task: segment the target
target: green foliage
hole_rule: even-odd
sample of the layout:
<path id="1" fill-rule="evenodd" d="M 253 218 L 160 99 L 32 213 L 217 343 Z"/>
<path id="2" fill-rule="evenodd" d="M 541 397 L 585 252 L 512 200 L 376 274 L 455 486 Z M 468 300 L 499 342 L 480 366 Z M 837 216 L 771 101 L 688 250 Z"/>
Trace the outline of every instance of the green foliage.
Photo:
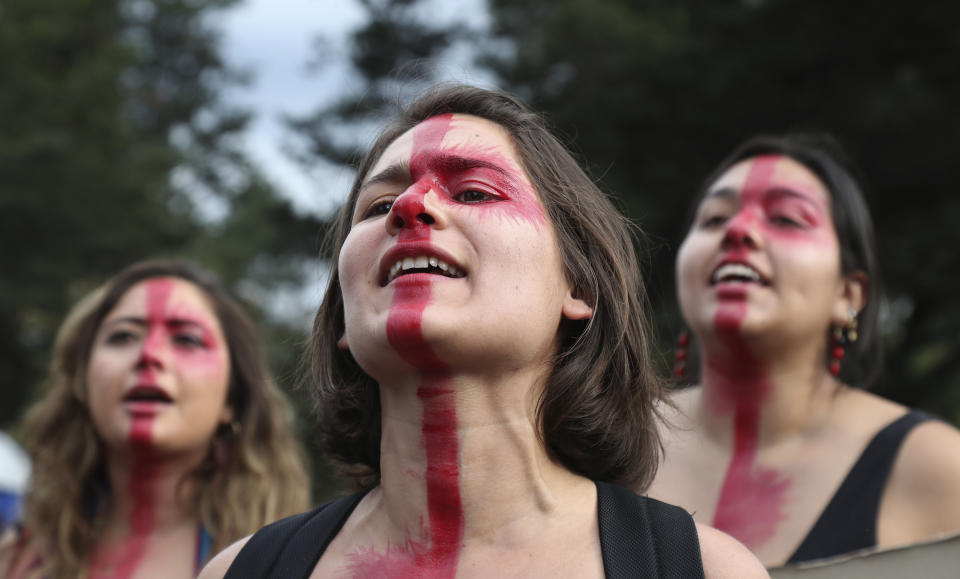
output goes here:
<path id="1" fill-rule="evenodd" d="M 297 215 L 246 159 L 237 142 L 247 122 L 247 113 L 227 107 L 220 98 L 224 88 L 244 80 L 223 62 L 211 16 L 236 0 L 4 0 L 0 5 L 0 177 L 0 240 L 4 273 L 0 280 L 0 423 L 7 428 L 18 417 L 46 367 L 54 332 L 73 301 L 133 261 L 156 256 L 188 256 L 219 273 L 234 290 L 257 284 L 265 301 L 276 284 L 300 282 L 306 260 L 316 255 L 323 226 L 316 219 Z M 286 348 L 271 348 L 272 366 L 282 375 L 291 375 L 303 330 L 276 323 L 261 310 L 265 303 L 246 303 L 269 336 L 282 335 Z M 198 201 L 225 206 L 225 217 L 212 221 L 198 207 Z"/>
<path id="2" fill-rule="evenodd" d="M 320 159 L 328 163 L 350 165 L 363 154 L 367 143 L 357 138 L 358 132 L 374 127 L 392 112 L 405 98 L 436 82 L 435 61 L 459 41 L 470 38 L 472 34 L 461 26 L 439 28 L 423 22 L 420 0 L 358 0 L 367 12 L 368 22 L 351 36 L 350 61 L 361 82 L 357 88 L 340 96 L 331 105 L 319 107 L 314 113 L 288 120 L 289 126 L 309 143 L 301 158 L 308 166 Z M 320 64 L 328 60 L 327 54 L 321 53 L 317 59 Z"/>
<path id="3" fill-rule="evenodd" d="M 952 158 L 960 147 L 960 118 L 950 109 L 960 96 L 960 81 L 955 73 L 960 37 L 956 32 L 960 6 L 954 3 L 814 2 L 795 0 L 489 0 L 493 34 L 483 39 L 457 28 L 444 36 L 415 11 L 422 1 L 364 1 L 372 22 L 355 36 L 353 61 L 364 82 L 359 92 L 293 126 L 312 139 L 305 159 L 350 160 L 357 143 L 345 147 L 332 127 L 355 127 L 379 118 L 385 103 L 399 96 L 397 86 L 417 77 L 458 38 L 469 38 L 482 53 L 478 63 L 498 76 L 501 86 L 543 110 L 628 212 L 651 235 L 653 252 L 649 279 L 666 351 L 680 325 L 674 298 L 673 259 L 690 199 L 712 167 L 737 143 L 754 133 L 809 129 L 829 130 L 847 145 L 866 175 L 891 313 L 886 320 L 887 360 L 876 390 L 905 404 L 923 407 L 953 419 L 960 418 L 960 345 L 953 330 L 960 322 L 960 254 L 952 250 L 960 208 L 952 189 Z"/>
<path id="4" fill-rule="evenodd" d="M 674 243 L 657 254 L 651 276 L 657 310 L 674 309 L 672 262 L 688 203 L 701 180 L 732 146 L 751 134 L 811 128 L 827 130 L 838 136 L 860 162 L 867 181 L 888 295 L 910 306 L 908 315 L 887 320 L 888 353 L 878 390 L 894 399 L 956 418 L 960 383 L 960 346 L 952 329 L 960 320 L 960 304 L 953 297 L 960 286 L 960 256 L 949 249 L 959 233 L 950 224 L 960 217 L 960 208 L 952 192 L 951 159 L 960 144 L 960 125 L 950 106 L 960 97 L 960 83 L 952 72 L 960 43 L 955 27 L 960 7 L 946 2 L 922 3 L 905 10 L 902 4 L 804 2 L 797 0 L 716 1 L 676 0 L 670 2 L 493 0 L 494 33 L 514 46 L 514 56 L 486 58 L 507 89 L 519 92 L 552 117 L 603 175 L 606 185 L 616 193 L 648 232 Z M 675 313 L 661 321 L 676 332 Z"/>

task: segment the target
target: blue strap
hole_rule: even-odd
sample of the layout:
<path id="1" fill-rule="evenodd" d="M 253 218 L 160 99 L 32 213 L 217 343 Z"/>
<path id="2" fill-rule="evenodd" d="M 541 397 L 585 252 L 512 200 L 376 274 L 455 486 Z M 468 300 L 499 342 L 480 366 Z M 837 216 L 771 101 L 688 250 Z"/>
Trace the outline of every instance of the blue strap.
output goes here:
<path id="1" fill-rule="evenodd" d="M 213 543 L 213 540 L 211 535 L 201 523 L 198 527 L 196 550 L 196 570 L 199 572 L 210 557 Z"/>

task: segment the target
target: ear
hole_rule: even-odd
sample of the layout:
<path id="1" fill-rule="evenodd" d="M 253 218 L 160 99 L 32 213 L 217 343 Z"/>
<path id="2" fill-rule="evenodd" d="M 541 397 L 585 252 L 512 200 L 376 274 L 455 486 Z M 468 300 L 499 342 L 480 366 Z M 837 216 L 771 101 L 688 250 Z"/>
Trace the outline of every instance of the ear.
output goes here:
<path id="1" fill-rule="evenodd" d="M 563 302 L 562 313 L 563 317 L 569 320 L 583 320 L 591 318 L 593 314 L 593 308 L 587 304 L 584 300 L 574 297 L 569 290 Z"/>
<path id="2" fill-rule="evenodd" d="M 337 345 L 341 350 L 345 352 L 349 352 L 350 350 L 349 344 L 346 337 L 345 332 L 340 335 L 337 341 Z"/>
<path id="3" fill-rule="evenodd" d="M 865 272 L 858 270 L 843 276 L 840 282 L 839 291 L 835 304 L 831 321 L 833 326 L 847 326 L 850 322 L 850 311 L 860 312 L 865 305 L 869 289 L 869 279 Z"/>

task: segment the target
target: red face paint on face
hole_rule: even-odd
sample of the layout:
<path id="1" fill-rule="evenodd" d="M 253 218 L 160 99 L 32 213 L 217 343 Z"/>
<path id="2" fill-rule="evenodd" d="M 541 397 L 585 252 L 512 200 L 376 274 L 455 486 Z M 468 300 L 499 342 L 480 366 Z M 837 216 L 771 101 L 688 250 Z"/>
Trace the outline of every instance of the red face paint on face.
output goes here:
<path id="1" fill-rule="evenodd" d="M 166 306 L 173 288 L 173 280 L 164 278 L 146 281 L 147 295 L 147 335 L 142 347 L 138 379 L 142 385 L 156 385 L 156 369 L 163 364 L 163 355 L 161 351 L 166 348 L 167 336 L 166 319 Z M 132 413 L 130 436 L 131 441 L 136 444 L 149 446 L 152 441 L 152 428 L 155 415 L 154 408 L 142 404 L 148 408 L 135 408 Z"/>
<path id="2" fill-rule="evenodd" d="M 154 278 L 136 284 L 125 293 L 100 325 L 91 353 L 87 376 L 88 406 L 98 434 L 105 443 L 108 463 L 127 467 L 126 483 L 112 492 L 129 499 L 128 532 L 121 543 L 104 544 L 91 560 L 91 577 L 127 578 L 135 575 L 147 554 L 150 538 L 157 530 L 158 487 L 164 471 L 171 464 L 168 457 L 181 461 L 193 455 L 198 465 L 208 453 L 213 432 L 226 413 L 225 404 L 229 380 L 229 354 L 217 316 L 203 291 L 192 283 L 176 278 Z"/>
<path id="3" fill-rule="evenodd" d="M 408 280 L 397 283 L 387 322 L 387 339 L 406 362 L 422 371 L 422 381 L 417 393 L 423 407 L 422 441 L 427 459 L 427 471 L 425 475 L 429 526 L 424 532 L 424 542 L 410 540 L 404 548 L 390 548 L 383 555 L 371 550 L 350 554 L 351 577 L 406 577 L 413 576 L 442 578 L 455 576 L 464 524 L 460 492 L 456 406 L 447 367 L 434 353 L 422 335 L 422 319 L 424 310 L 430 302 L 431 286 L 426 276 L 410 276 Z M 429 189 L 419 181 L 398 199 L 392 211 L 404 221 L 397 236 L 400 242 L 430 242 L 430 223 L 422 218 L 424 198 Z M 414 128 L 414 146 L 411 158 L 411 174 L 422 172 L 423 151 L 438 149 L 448 128 L 453 115 L 444 115 L 427 120 Z"/>
<path id="4" fill-rule="evenodd" d="M 726 335 L 728 341 L 723 353 L 724 360 L 706 359 L 714 381 L 708 394 L 707 402 L 717 414 L 733 413 L 733 452 L 716 507 L 712 525 L 730 534 L 752 549 L 759 548 L 775 534 L 778 526 L 785 518 L 785 495 L 790 483 L 774 470 L 760 468 L 756 465 L 761 409 L 772 389 L 765 366 L 739 339 L 740 328 L 747 315 L 747 289 L 736 284 L 718 289 L 718 303 L 714 323 L 718 331 Z M 737 263 L 750 263 L 751 252 L 757 250 L 764 239 L 790 240 L 795 232 L 780 233 L 777 228 L 768 226 L 771 184 L 780 156 L 765 156 L 755 159 L 743 184 L 740 200 L 740 210 L 727 221 L 724 240 L 725 260 Z"/>
<path id="5" fill-rule="evenodd" d="M 457 410 L 451 372 L 473 371 L 473 365 L 488 367 L 485 356 L 512 367 L 540 367 L 555 349 L 557 326 L 570 293 L 554 231 L 506 130 L 491 121 L 467 115 L 445 115 L 427 120 L 398 138 L 385 151 L 360 188 L 353 214 L 353 224 L 340 252 L 338 266 L 344 304 L 344 343 L 363 370 L 387 389 L 399 378 L 418 380 L 423 416 L 422 441 L 428 464 L 425 476 L 428 508 L 426 540 L 391 548 L 382 561 L 371 561 L 369 552 L 355 553 L 351 574 L 363 576 L 360 565 L 384 573 L 398 565 L 396 558 L 405 552 L 412 564 L 442 576 L 455 575 L 464 526 L 459 480 Z M 459 272 L 425 270 L 426 259 L 411 273 L 404 259 L 434 258 Z M 426 570 L 415 570 L 407 575 L 422 575 Z"/>

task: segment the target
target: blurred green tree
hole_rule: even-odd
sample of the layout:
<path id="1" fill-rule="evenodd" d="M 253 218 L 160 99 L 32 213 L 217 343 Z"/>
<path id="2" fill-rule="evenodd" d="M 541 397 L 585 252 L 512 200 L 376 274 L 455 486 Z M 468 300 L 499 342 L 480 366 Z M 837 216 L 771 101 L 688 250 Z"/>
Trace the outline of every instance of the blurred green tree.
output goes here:
<path id="1" fill-rule="evenodd" d="M 960 96 L 960 78 L 953 72 L 960 49 L 960 5 L 942 1 L 905 6 L 891 1 L 830 3 L 795 0 L 599 0 L 488 0 L 491 30 L 484 36 L 459 24 L 452 28 L 434 24 L 424 0 L 362 0 L 371 20 L 353 36 L 352 61 L 362 80 L 360 88 L 340 102 L 294 124 L 311 142 L 303 160 L 350 161 L 358 143 L 344 140 L 345 128 L 370 126 L 400 94 L 397 88 L 422 86 L 410 81 L 443 80 L 423 73 L 457 41 L 466 40 L 478 54 L 478 65 L 496 75 L 502 88 L 514 93 L 548 116 L 623 207 L 650 234 L 649 278 L 664 351 L 668 351 L 680 326 L 673 289 L 673 259 L 690 199 L 711 168 L 738 142 L 755 133 L 805 129 L 830 131 L 844 143 L 863 170 L 876 226 L 887 297 L 884 313 L 887 360 L 875 391 L 908 405 L 926 408 L 960 423 L 960 342 L 953 330 L 960 322 L 960 255 L 952 249 L 960 234 L 951 224 L 960 218 L 960 205 L 952 191 L 952 158 L 960 145 L 960 119 L 950 109 Z"/>
<path id="2" fill-rule="evenodd" d="M 660 242 L 652 263 L 653 300 L 660 315 L 665 338 L 679 329 L 673 290 L 673 258 L 689 201 L 708 171 L 737 143 L 753 133 L 815 128 L 833 133 L 846 145 L 866 176 L 870 205 L 877 225 L 879 252 L 889 307 L 885 308 L 886 361 L 875 391 L 906 404 L 925 408 L 960 423 L 960 342 L 951 328 L 960 322 L 960 303 L 953 298 L 960 287 L 960 255 L 951 249 L 960 234 L 951 224 L 960 216 L 960 206 L 952 192 L 952 158 L 960 142 L 960 122 L 950 109 L 960 94 L 960 79 L 952 72 L 960 47 L 956 24 L 960 6 L 944 1 L 909 6 L 888 1 L 866 4 L 765 0 L 673 1 L 491 0 L 494 38 L 513 49 L 489 53 L 483 62 L 498 74 L 505 88 L 523 95 L 568 133 L 636 220 Z"/>

